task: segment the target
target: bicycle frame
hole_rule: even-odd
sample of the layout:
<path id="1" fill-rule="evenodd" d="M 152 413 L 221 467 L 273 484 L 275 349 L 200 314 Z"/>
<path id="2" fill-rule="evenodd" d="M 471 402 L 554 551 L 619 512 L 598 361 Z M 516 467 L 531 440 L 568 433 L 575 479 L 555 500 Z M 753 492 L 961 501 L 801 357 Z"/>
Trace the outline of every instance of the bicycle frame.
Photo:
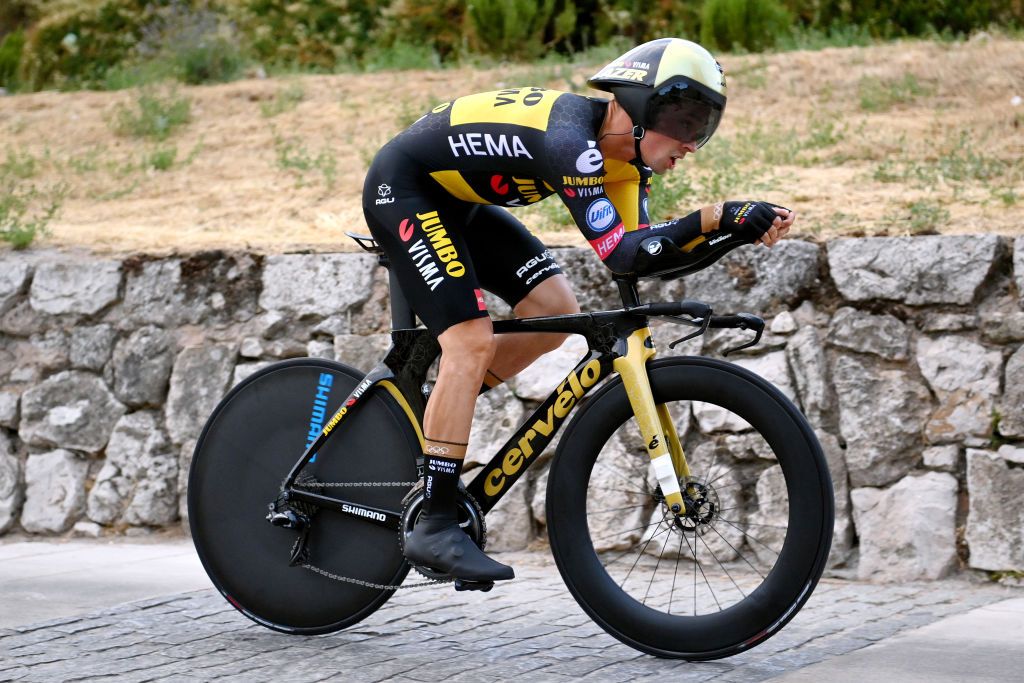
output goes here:
<path id="1" fill-rule="evenodd" d="M 494 321 L 495 334 L 538 332 L 580 334 L 588 340 L 589 351 L 470 483 L 467 488 L 486 514 L 535 461 L 590 390 L 616 371 L 622 378 L 668 508 L 677 515 L 686 512 L 678 480 L 689 475 L 685 455 L 667 409 L 655 405 L 645 365 L 656 353 L 647 317 L 663 306 L 672 306 L 699 318 L 706 330 L 711 308 L 698 302 L 678 302 L 674 304 L 649 304 L 610 311 Z M 425 402 L 420 391 L 428 368 L 440 353 L 440 346 L 426 329 L 399 329 L 392 332 L 393 345 L 383 361 L 373 368 L 348 396 L 293 467 L 282 486 L 281 499 L 311 503 L 398 530 L 402 511 L 379 509 L 338 498 L 293 487 L 299 472 L 310 462 L 333 432 L 356 412 L 367 392 L 378 386 L 396 398 L 423 444 L 421 427 Z M 635 281 L 623 292 L 635 296 Z M 418 471 L 422 469 L 422 455 L 417 461 Z"/>

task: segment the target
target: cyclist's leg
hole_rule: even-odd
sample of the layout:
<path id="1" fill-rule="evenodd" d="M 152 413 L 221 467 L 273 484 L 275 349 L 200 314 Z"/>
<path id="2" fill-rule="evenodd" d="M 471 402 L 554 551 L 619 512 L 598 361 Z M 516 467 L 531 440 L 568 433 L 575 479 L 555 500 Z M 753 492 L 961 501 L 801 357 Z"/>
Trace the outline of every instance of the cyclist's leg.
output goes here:
<path id="1" fill-rule="evenodd" d="M 527 317 L 579 313 L 579 305 L 568 281 L 550 253 L 539 240 L 530 233 L 525 226 L 507 211 L 499 207 L 482 206 L 471 216 L 466 233 L 466 240 L 473 260 L 477 267 L 484 289 L 495 293 L 509 304 L 517 317 Z M 513 376 L 529 365 L 539 356 L 561 346 L 567 335 L 548 333 L 531 333 L 498 336 L 494 361 L 489 368 L 484 382 L 490 387 Z"/>
<path id="2" fill-rule="evenodd" d="M 424 415 L 425 459 L 425 492 L 424 513 L 405 542 L 406 556 L 416 564 L 426 565 L 463 579 L 483 581 L 514 578 L 512 569 L 487 557 L 458 526 L 457 509 L 458 484 L 477 393 L 494 352 L 493 331 L 463 232 L 472 207 L 443 195 L 440 189 L 400 173 L 383 172 L 401 167 L 402 157 L 385 148 L 372 165 L 364 187 L 364 211 L 370 231 L 385 251 L 406 298 L 417 315 L 438 338 L 442 351 L 440 372 Z M 378 203 L 380 185 L 388 184 L 390 202 Z"/>

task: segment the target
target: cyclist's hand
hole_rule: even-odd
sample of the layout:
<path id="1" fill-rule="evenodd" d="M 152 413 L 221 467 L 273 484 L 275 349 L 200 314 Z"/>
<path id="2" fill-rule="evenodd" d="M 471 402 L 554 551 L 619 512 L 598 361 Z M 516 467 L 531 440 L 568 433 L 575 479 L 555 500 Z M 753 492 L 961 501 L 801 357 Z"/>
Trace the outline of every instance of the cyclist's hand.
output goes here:
<path id="1" fill-rule="evenodd" d="M 788 234 L 796 217 L 795 212 L 786 208 L 772 205 L 774 210 L 777 215 L 773 220 L 772 228 L 765 232 L 759 240 L 755 241 L 755 244 L 762 244 L 767 247 L 771 248 Z"/>
<path id="2" fill-rule="evenodd" d="M 725 202 L 720 228 L 742 236 L 751 243 L 772 246 L 788 233 L 796 214 L 786 209 L 766 202 L 746 201 Z"/>

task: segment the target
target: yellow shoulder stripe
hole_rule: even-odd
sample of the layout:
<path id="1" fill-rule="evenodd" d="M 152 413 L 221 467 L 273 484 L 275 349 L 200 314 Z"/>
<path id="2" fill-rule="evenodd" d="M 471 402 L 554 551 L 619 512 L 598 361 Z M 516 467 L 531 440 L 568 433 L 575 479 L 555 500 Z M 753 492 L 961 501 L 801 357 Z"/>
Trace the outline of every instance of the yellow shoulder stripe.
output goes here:
<path id="1" fill-rule="evenodd" d="M 430 174 L 439 184 L 453 196 L 464 201 L 480 204 L 489 204 L 492 203 L 479 196 L 465 180 L 459 171 L 450 170 L 430 172 Z"/>

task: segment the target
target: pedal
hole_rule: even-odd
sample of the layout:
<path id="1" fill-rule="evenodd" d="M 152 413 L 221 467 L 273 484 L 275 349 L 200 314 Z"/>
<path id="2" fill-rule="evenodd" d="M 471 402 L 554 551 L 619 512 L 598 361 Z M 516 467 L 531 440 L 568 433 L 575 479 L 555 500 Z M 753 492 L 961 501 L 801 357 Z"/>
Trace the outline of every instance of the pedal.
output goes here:
<path id="1" fill-rule="evenodd" d="M 308 518 L 291 510 L 286 510 L 282 512 L 270 512 L 265 518 L 274 526 L 285 528 L 299 530 L 305 530 L 308 526 Z"/>
<path id="2" fill-rule="evenodd" d="M 494 581 L 472 581 L 460 579 L 456 579 L 454 583 L 455 589 L 457 591 L 474 591 L 489 592 L 494 586 Z"/>

